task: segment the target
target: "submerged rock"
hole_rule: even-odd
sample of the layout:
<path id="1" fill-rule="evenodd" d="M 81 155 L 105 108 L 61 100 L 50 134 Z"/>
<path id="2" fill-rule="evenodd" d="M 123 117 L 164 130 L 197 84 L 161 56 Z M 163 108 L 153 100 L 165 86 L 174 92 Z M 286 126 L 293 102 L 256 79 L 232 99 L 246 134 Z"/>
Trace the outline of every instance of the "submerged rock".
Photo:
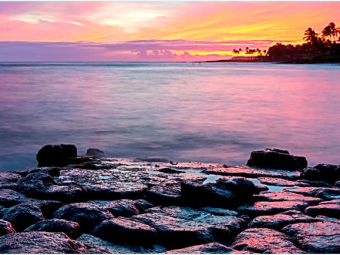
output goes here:
<path id="1" fill-rule="evenodd" d="M 74 239 L 79 236 L 80 232 L 80 227 L 78 223 L 76 222 L 69 221 L 62 219 L 49 219 L 47 220 L 43 220 L 36 223 L 32 225 L 24 230 L 26 232 L 35 231 L 56 232 L 62 232 L 64 233 L 71 238 Z"/>
<path id="2" fill-rule="evenodd" d="M 86 156 L 104 157 L 105 157 L 104 151 L 101 150 L 96 148 L 89 148 L 88 150 L 87 148 Z"/>
<path id="3" fill-rule="evenodd" d="M 85 253 L 87 249 L 85 245 L 79 242 L 69 239 L 66 234 L 62 233 L 38 232 L 24 232 L 18 233 L 8 234 L 4 236 L 0 237 L 0 253 L 4 253 L 7 254 L 11 253 L 18 254 L 38 254 L 40 253 L 45 254 L 58 253 L 56 254 L 69 253 Z"/>
<path id="4" fill-rule="evenodd" d="M 307 167 L 307 161 L 305 157 L 290 155 L 288 151 L 284 150 L 274 149 L 268 149 L 261 151 L 253 151 L 246 165 L 259 167 L 263 168 L 280 169 L 293 170 L 302 169 Z"/>
<path id="5" fill-rule="evenodd" d="M 109 211 L 102 208 L 96 205 L 88 203 L 72 203 L 74 204 L 69 204 L 62 207 L 57 210 L 54 214 L 54 218 L 65 219 L 71 221 L 78 222 L 84 232 L 91 232 L 96 225 L 107 219 L 113 218 L 113 215 Z"/>
<path id="6" fill-rule="evenodd" d="M 292 241 L 290 240 L 289 236 L 275 230 L 266 228 L 249 228 L 239 234 L 233 242 L 232 247 L 237 250 L 258 253 L 267 253 L 278 254 L 291 253 L 296 254 L 305 253 L 305 252 L 296 247 Z"/>
<path id="7" fill-rule="evenodd" d="M 340 253 L 340 225 L 334 222 L 330 222 L 324 221 L 325 222 L 305 223 L 300 223 L 289 225 L 283 228 L 282 231 L 288 235 L 291 236 L 292 240 L 309 253 L 321 253 L 325 254 L 334 253 Z"/>

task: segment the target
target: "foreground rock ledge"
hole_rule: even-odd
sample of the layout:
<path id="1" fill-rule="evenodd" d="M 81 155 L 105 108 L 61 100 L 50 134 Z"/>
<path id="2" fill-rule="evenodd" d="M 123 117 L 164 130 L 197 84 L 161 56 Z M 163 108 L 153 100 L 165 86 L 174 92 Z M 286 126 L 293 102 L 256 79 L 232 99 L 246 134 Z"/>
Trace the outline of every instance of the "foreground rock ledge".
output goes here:
<path id="1" fill-rule="evenodd" d="M 340 195 L 338 170 L 340 166 L 324 164 L 319 164 L 312 169 L 306 168 L 307 162 L 304 158 L 291 155 L 286 151 L 277 149 L 265 150 L 265 156 L 259 165 L 254 152 L 251 157 L 254 162 L 244 166 L 229 167 L 221 164 L 192 162 L 176 163 L 163 158 L 129 159 L 105 158 L 104 153 L 97 149 L 91 149 L 89 154 L 98 156 L 78 156 L 75 145 L 50 145 L 39 151 L 39 165 L 44 167 L 8 173 L 0 173 L 0 253 L 123 253 L 127 254 L 158 253 L 176 254 L 183 253 L 201 254 L 206 253 L 221 254 L 236 253 L 339 253 L 340 229 L 339 223 L 340 215 Z"/>

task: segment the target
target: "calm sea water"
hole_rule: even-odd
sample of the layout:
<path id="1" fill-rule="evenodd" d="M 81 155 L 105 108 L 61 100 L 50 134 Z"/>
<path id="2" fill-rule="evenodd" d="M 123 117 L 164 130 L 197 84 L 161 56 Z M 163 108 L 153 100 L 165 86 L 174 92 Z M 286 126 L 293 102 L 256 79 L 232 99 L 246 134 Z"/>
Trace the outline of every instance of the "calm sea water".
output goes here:
<path id="1" fill-rule="evenodd" d="M 200 65 L 189 63 L 14 63 L 1 63 L 0 70 L 0 171 L 29 168 L 36 166 L 35 155 L 44 144 L 73 143 L 78 147 L 78 154 L 85 154 L 88 147 L 94 147 L 104 150 L 107 156 L 116 157 L 137 157 L 160 156 L 175 161 L 187 161 L 220 162 L 232 165 L 245 164 L 252 150 L 272 147 L 287 149 L 294 154 L 306 156 L 310 166 L 321 162 L 340 164 L 340 65 L 288 65 L 252 63 L 204 63 Z"/>

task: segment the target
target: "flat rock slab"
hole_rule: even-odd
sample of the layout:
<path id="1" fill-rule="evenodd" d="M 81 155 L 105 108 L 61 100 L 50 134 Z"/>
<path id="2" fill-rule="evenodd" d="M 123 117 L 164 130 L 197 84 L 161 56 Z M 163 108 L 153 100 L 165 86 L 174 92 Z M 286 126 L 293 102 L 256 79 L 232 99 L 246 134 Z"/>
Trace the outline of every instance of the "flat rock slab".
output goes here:
<path id="1" fill-rule="evenodd" d="M 296 210 L 291 210 L 282 213 L 270 216 L 259 216 L 255 218 L 248 224 L 248 228 L 269 228 L 277 230 L 280 230 L 287 225 L 296 223 L 309 222 L 315 222 L 320 221 L 312 217 L 306 215 Z"/>
<path id="2" fill-rule="evenodd" d="M 0 205 L 4 206 L 5 207 L 10 207 L 18 204 L 23 202 L 27 200 L 27 197 L 24 195 L 18 192 L 14 191 L 10 189 L 0 189 Z"/>
<path id="3" fill-rule="evenodd" d="M 300 194 L 306 196 L 316 196 L 316 194 L 324 189 L 323 187 L 291 187 L 281 190 L 285 192 L 290 192 Z"/>
<path id="4" fill-rule="evenodd" d="M 275 230 L 266 228 L 249 228 L 239 234 L 234 241 L 231 247 L 237 250 L 244 251 L 259 253 L 265 253 L 282 254 L 286 253 L 295 254 L 305 253 L 304 251 L 297 248 L 291 240 L 289 236 Z"/>
<path id="5" fill-rule="evenodd" d="M 170 251 L 165 252 L 165 254 L 233 254 L 248 253 L 246 252 L 241 252 L 237 250 L 235 250 L 231 248 L 216 242 L 212 243 L 205 244 L 192 246 L 186 248 L 173 250 L 168 250 Z"/>
<path id="6" fill-rule="evenodd" d="M 80 232 L 79 233 L 80 228 L 79 224 L 76 222 L 69 221 L 62 219 L 50 219 L 46 220 L 40 221 L 32 225 L 24 230 L 25 232 L 34 231 L 56 232 L 62 232 L 66 234 L 68 236 L 73 239 L 77 238 L 79 236 Z"/>
<path id="7" fill-rule="evenodd" d="M 321 198 L 306 196 L 300 194 L 289 192 L 283 192 L 285 191 L 278 192 L 274 192 L 266 191 L 258 195 L 254 195 L 255 202 L 256 201 L 298 201 L 305 202 L 309 205 L 315 205 L 323 201 Z"/>
<path id="8" fill-rule="evenodd" d="M 4 236 L 0 237 L 0 253 L 4 253 L 6 254 L 10 253 L 21 254 L 37 254 L 41 253 L 45 254 L 58 253 L 56 254 L 67 253 L 85 253 L 87 249 L 85 245 L 79 242 L 69 239 L 66 234 L 62 233 L 38 232 L 24 232 L 18 233 L 8 234 Z"/>
<path id="9" fill-rule="evenodd" d="M 156 245 L 152 246 L 145 247 L 137 245 L 125 245 L 113 243 L 107 241 L 89 234 L 83 234 L 76 240 L 83 243 L 88 247 L 88 251 L 85 253 L 104 254 L 102 253 L 123 254 L 145 254 L 163 253 L 167 250 L 164 247 Z"/>
<path id="10" fill-rule="evenodd" d="M 317 193 L 316 196 L 317 197 L 321 198 L 325 200 L 329 200 L 340 199 L 340 189 L 336 188 L 325 188 Z"/>
<path id="11" fill-rule="evenodd" d="M 138 209 L 138 204 L 139 203 L 134 200 L 126 199 L 120 199 L 122 200 L 110 201 L 102 201 L 98 200 L 88 201 L 87 203 L 95 204 L 107 210 L 115 216 L 117 217 L 119 216 L 130 217 L 130 216 L 139 214 L 140 212 Z"/>
<path id="12" fill-rule="evenodd" d="M 102 222 L 94 229 L 93 234 L 94 235 L 112 242 L 125 243 L 135 243 L 139 244 L 144 245 L 152 243 L 155 243 L 155 238 L 157 231 L 156 229 L 150 226 L 139 221 L 123 217 L 119 217 L 113 219 L 105 220 Z"/>
<path id="13" fill-rule="evenodd" d="M 3 220 L 0 219 L 0 236 L 6 235 L 7 234 L 14 233 L 16 232 L 11 223 L 7 221 Z"/>
<path id="14" fill-rule="evenodd" d="M 340 225 L 334 222 L 330 222 L 324 221 L 325 222 L 305 223 L 300 223 L 289 225 L 283 228 L 282 231 L 291 237 L 294 242 L 298 244 L 301 248 L 305 250 L 309 253 L 322 253 L 326 254 L 331 253 L 340 253 Z"/>
<path id="15" fill-rule="evenodd" d="M 319 204 L 319 205 L 307 207 L 305 210 L 305 213 L 312 216 L 320 215 L 324 215 L 330 217 L 332 217 L 340 219 L 340 204 Z"/>
<path id="16" fill-rule="evenodd" d="M 291 181 L 286 179 L 269 177 L 259 177 L 258 180 L 262 183 L 268 185 L 279 186 L 283 186 L 287 187 L 292 186 L 310 186 L 310 184 L 308 183 L 303 182 L 299 181 Z"/>
<path id="17" fill-rule="evenodd" d="M 304 209 L 308 206 L 308 203 L 301 201 L 276 201 L 272 202 L 255 202 L 254 205 L 244 206 L 239 207 L 239 213 L 249 215 L 250 217 L 254 217 L 264 215 L 272 215 L 280 213 L 285 211 L 292 210 L 298 210 L 300 211 Z"/>
<path id="18" fill-rule="evenodd" d="M 166 185 L 158 186 L 154 186 L 149 189 L 148 189 L 146 198 L 154 203 L 162 204 L 166 204 L 177 203 L 181 200 L 181 186 L 180 182 L 175 184 Z"/>
<path id="19" fill-rule="evenodd" d="M 279 178 L 291 180 L 297 180 L 300 176 L 300 172 L 298 171 L 273 170 L 269 169 L 257 169 L 243 166 L 241 167 L 235 167 L 219 168 L 209 169 L 202 171 L 203 173 L 210 174 L 228 176 L 241 176 L 251 178 L 266 177 Z"/>
<path id="20" fill-rule="evenodd" d="M 74 204 L 69 204 L 62 207 L 57 210 L 54 214 L 54 218 L 65 219 L 71 221 L 78 222 L 80 225 L 82 230 L 86 232 L 92 231 L 94 227 L 106 219 L 110 219 L 114 217 L 109 211 L 102 208 L 96 205 L 88 203 L 72 203 Z"/>

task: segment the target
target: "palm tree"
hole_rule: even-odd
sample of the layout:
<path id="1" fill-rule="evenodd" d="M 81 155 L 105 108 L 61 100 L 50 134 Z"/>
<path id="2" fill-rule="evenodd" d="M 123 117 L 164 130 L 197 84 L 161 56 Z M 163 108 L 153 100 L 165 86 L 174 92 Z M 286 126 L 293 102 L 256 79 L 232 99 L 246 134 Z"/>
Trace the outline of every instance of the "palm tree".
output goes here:
<path id="1" fill-rule="evenodd" d="M 339 35 L 340 35 L 340 28 L 338 27 L 336 27 L 335 23 L 331 22 L 322 30 L 322 38 L 328 39 L 334 42 L 336 37 Z"/>
<path id="2" fill-rule="evenodd" d="M 307 30 L 305 30 L 303 39 L 308 43 L 312 44 L 313 43 L 317 40 L 318 35 L 313 29 L 309 27 Z"/>

